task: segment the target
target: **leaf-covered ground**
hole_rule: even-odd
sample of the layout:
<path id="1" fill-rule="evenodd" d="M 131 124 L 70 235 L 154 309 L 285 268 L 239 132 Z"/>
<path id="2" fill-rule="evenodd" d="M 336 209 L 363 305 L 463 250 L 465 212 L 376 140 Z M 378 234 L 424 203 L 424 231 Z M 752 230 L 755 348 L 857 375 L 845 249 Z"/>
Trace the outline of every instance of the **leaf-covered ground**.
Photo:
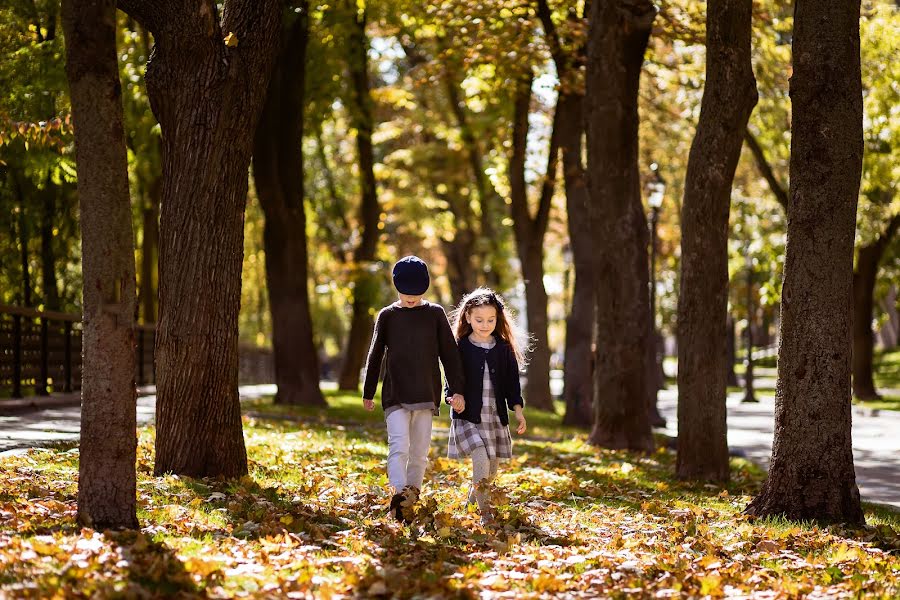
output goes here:
<path id="1" fill-rule="evenodd" d="M 78 450 L 61 448 L 0 460 L 0 597 L 216 597 L 327 598 L 350 597 L 501 597 L 747 597 L 770 598 L 900 597 L 900 514 L 867 506 L 868 529 L 853 530 L 771 521 L 751 522 L 740 514 L 760 480 L 759 470 L 735 460 L 732 484 L 724 488 L 677 483 L 671 477 L 674 454 L 664 448 L 651 456 L 597 450 L 585 444 L 584 435 L 559 426 L 557 416 L 530 412 L 533 437 L 516 440 L 514 460 L 503 466 L 495 495 L 502 523 L 498 529 L 482 529 L 474 512 L 463 509 L 469 464 L 441 458 L 446 449 L 446 415 L 438 420 L 426 487 L 414 526 L 401 526 L 386 517 L 385 436 L 379 413 L 364 413 L 353 398 L 332 395 L 328 411 L 292 411 L 256 403 L 247 407 L 244 422 L 252 475 L 239 482 L 152 477 L 152 428 L 140 431 L 138 476 L 141 531 L 95 533 L 74 523 Z"/>

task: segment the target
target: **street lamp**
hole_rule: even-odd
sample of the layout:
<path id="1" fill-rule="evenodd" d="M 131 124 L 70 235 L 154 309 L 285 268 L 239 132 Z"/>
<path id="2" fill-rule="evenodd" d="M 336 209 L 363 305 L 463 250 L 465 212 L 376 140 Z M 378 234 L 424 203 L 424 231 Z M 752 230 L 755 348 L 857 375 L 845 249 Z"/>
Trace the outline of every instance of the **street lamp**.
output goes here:
<path id="1" fill-rule="evenodd" d="M 653 348 L 654 364 L 652 383 L 655 387 L 651 418 L 653 426 L 660 427 L 665 427 L 666 422 L 659 412 L 656 403 L 656 392 L 663 387 L 664 377 L 659 349 L 659 336 L 656 325 L 656 277 L 657 231 L 660 210 L 665 194 L 666 185 L 659 172 L 659 166 L 655 162 L 650 165 L 652 175 L 646 186 L 647 190 L 647 199 L 651 210 L 650 219 L 650 285 L 651 343 Z"/>

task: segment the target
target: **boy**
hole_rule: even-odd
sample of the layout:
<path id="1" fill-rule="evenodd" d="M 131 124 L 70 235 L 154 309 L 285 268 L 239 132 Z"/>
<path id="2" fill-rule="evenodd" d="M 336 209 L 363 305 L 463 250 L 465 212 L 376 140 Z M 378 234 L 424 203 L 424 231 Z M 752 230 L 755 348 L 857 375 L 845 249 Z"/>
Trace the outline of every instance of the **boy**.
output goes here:
<path id="1" fill-rule="evenodd" d="M 427 264 L 416 256 L 407 256 L 396 262 L 392 272 L 394 285 L 398 292 L 399 300 L 383 308 L 378 314 L 367 360 L 363 392 L 363 403 L 366 410 L 374 410 L 374 398 L 384 353 L 387 348 L 387 361 L 382 390 L 382 404 L 387 425 L 389 449 L 387 464 L 388 477 L 394 492 L 390 506 L 390 513 L 401 522 L 410 520 L 411 515 L 403 512 L 416 502 L 423 482 L 431 436 L 433 416 L 438 414 L 443 391 L 438 361 L 443 365 L 452 399 L 450 404 L 458 413 L 464 409 L 464 400 L 461 394 L 464 387 L 463 373 L 460 355 L 446 315 L 442 307 L 422 300 L 430 284 Z"/>

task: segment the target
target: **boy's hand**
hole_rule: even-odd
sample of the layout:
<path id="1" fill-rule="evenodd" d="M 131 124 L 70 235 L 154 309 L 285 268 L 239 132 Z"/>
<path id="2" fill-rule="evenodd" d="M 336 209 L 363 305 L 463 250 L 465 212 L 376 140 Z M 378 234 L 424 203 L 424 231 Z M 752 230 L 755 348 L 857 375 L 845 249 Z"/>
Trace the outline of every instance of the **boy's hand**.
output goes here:
<path id="1" fill-rule="evenodd" d="M 516 418 L 518 422 L 517 434 L 521 435 L 525 433 L 527 428 L 526 420 L 524 416 L 522 408 L 520 406 L 516 406 L 515 413 Z"/>
<path id="2" fill-rule="evenodd" d="M 450 402 L 451 406 L 456 413 L 461 413 L 465 408 L 465 404 L 464 397 L 459 394 L 454 394 Z"/>
<path id="3" fill-rule="evenodd" d="M 368 411 L 372 411 L 374 408 L 374 399 L 369 399 L 363 398 L 363 404 L 364 408 Z"/>

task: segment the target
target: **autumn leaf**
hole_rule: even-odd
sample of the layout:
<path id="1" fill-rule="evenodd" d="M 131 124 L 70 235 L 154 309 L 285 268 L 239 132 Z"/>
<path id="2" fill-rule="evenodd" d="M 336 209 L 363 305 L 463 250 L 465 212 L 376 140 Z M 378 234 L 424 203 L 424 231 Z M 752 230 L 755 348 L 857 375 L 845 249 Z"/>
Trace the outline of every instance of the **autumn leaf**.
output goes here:
<path id="1" fill-rule="evenodd" d="M 238 38 L 233 32 L 229 32 L 225 37 L 223 41 L 227 47 L 236 47 L 238 44 Z"/>

